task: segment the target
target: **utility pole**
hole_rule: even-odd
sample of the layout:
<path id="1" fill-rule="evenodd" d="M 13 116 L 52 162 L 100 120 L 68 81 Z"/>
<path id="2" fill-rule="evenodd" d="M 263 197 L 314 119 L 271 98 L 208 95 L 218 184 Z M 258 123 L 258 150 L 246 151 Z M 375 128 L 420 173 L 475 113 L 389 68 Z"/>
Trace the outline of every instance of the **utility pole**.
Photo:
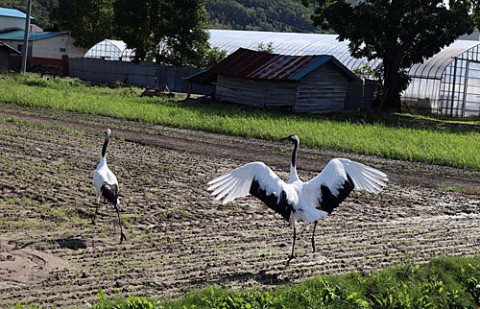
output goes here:
<path id="1" fill-rule="evenodd" d="M 23 75 L 26 71 L 26 67 L 28 54 L 28 45 L 30 28 L 30 24 L 31 6 L 31 0 L 27 0 L 27 11 L 25 24 L 24 39 L 22 47 L 22 57 L 21 68 L 21 72 Z"/>

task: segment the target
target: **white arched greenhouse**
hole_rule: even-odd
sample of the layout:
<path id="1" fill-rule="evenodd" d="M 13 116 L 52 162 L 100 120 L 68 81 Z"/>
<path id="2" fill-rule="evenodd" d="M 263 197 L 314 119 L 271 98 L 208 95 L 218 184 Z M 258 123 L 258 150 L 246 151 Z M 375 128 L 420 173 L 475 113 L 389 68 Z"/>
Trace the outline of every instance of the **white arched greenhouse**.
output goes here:
<path id="1" fill-rule="evenodd" d="M 88 50 L 84 56 L 86 58 L 94 58 L 108 60 L 113 60 L 130 61 L 134 55 L 134 51 L 127 48 L 127 44 L 120 40 L 114 40 L 106 39 L 96 44 Z"/>
<path id="2" fill-rule="evenodd" d="M 457 40 L 449 46 L 443 49 L 439 53 L 419 64 L 412 66 L 409 70 L 411 83 L 402 96 L 403 105 L 438 114 L 463 117 L 472 116 L 480 116 L 480 80 L 479 41 L 469 40 Z M 364 58 L 357 59 L 351 56 L 348 49 L 348 41 L 337 41 L 337 35 L 329 34 L 286 33 L 253 31 L 222 30 L 208 30 L 210 34 L 210 46 L 232 53 L 241 47 L 254 50 L 258 50 L 260 46 L 266 47 L 271 46 L 274 53 L 286 55 L 332 55 L 351 70 L 362 67 L 366 64 L 372 68 L 376 67 L 381 61 L 368 61 Z M 101 53 L 96 51 L 98 43 L 88 51 L 85 57 Z M 131 56 L 133 52 L 124 45 L 120 55 L 127 54 Z M 104 55 L 96 58 L 114 59 L 119 56 Z M 105 45 L 105 41 L 115 42 L 111 40 L 106 40 L 99 43 Z"/>
<path id="3" fill-rule="evenodd" d="M 445 115 L 465 117 L 472 116 L 480 116 L 480 70 L 479 41 L 461 40 L 457 40 L 437 54 L 420 64 L 412 66 L 409 71 L 409 75 L 412 79 L 410 85 L 403 95 L 403 100 L 406 102 L 410 101 L 420 107 L 426 108 L 430 108 L 432 113 Z"/>

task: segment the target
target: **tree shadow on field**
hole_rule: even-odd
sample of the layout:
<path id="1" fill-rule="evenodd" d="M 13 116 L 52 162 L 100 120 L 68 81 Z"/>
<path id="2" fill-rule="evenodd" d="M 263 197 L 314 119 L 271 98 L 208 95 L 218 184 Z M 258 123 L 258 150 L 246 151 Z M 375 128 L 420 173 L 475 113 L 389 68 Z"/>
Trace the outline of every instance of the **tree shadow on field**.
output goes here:
<path id="1" fill-rule="evenodd" d="M 37 245 L 41 245 L 41 243 L 48 243 L 52 244 L 54 243 L 58 244 L 61 248 L 65 248 L 73 250 L 84 249 L 87 247 L 85 241 L 79 237 L 73 236 L 67 236 L 69 237 L 58 239 L 52 240 L 50 239 L 46 240 L 42 240 L 32 241 L 25 243 L 15 243 L 13 249 L 16 250 L 24 249 L 28 247 Z"/>
<path id="2" fill-rule="evenodd" d="M 207 285 L 216 284 L 226 284 L 230 282 L 245 282 L 250 280 L 254 280 L 264 285 L 281 285 L 291 283 L 290 279 L 288 277 L 280 278 L 278 273 L 268 273 L 264 269 L 256 273 L 252 272 L 233 273 L 227 274 L 218 274 L 215 279 L 199 278 L 191 280 L 191 283 L 201 285 L 209 284 Z"/>
<path id="3" fill-rule="evenodd" d="M 84 249 L 87 247 L 86 242 L 82 239 L 73 236 L 69 236 L 69 237 L 61 239 L 58 239 L 54 240 L 61 248 L 65 248 L 73 250 Z"/>

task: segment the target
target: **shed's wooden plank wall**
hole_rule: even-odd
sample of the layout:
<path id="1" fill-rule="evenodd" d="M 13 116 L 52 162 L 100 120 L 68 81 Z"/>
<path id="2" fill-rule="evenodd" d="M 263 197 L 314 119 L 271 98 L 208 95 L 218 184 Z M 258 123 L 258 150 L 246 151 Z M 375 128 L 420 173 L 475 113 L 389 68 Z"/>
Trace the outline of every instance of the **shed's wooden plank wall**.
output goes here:
<path id="1" fill-rule="evenodd" d="M 216 94 L 216 99 L 249 106 L 271 109 L 278 109 L 291 111 L 295 113 L 319 113 L 335 111 L 342 111 L 346 107 L 353 108 L 360 103 L 359 98 L 359 88 L 358 81 L 352 79 L 344 74 L 334 65 L 327 63 L 298 81 L 274 81 L 252 80 L 244 78 L 234 77 L 219 75 L 217 79 Z"/>
<path id="2" fill-rule="evenodd" d="M 340 111 L 344 109 L 344 104 L 347 92 L 349 80 L 331 65 L 327 64 L 316 70 L 308 75 L 300 81 L 297 90 L 296 103 L 294 109 L 294 113 L 318 113 L 330 111 Z"/>
<path id="3" fill-rule="evenodd" d="M 292 108 L 295 100 L 296 90 L 296 83 L 288 82 L 276 82 L 252 80 L 241 78 L 231 77 L 219 75 L 217 79 L 216 94 L 217 99 L 244 105 L 263 108 L 278 109 Z"/>

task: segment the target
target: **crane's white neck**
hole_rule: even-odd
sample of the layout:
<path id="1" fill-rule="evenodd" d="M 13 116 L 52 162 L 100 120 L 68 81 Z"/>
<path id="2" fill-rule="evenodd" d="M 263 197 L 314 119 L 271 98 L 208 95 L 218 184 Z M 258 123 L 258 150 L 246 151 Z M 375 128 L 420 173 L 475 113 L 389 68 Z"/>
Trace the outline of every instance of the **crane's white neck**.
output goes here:
<path id="1" fill-rule="evenodd" d="M 99 164 L 98 162 L 98 166 L 105 166 L 107 165 L 107 161 L 105 157 L 102 156 L 100 159 Z"/>
<path id="2" fill-rule="evenodd" d="M 296 166 L 295 166 L 292 164 L 290 164 L 290 173 L 288 181 L 288 183 L 292 183 L 298 180 L 299 180 L 299 178 L 297 172 Z"/>

